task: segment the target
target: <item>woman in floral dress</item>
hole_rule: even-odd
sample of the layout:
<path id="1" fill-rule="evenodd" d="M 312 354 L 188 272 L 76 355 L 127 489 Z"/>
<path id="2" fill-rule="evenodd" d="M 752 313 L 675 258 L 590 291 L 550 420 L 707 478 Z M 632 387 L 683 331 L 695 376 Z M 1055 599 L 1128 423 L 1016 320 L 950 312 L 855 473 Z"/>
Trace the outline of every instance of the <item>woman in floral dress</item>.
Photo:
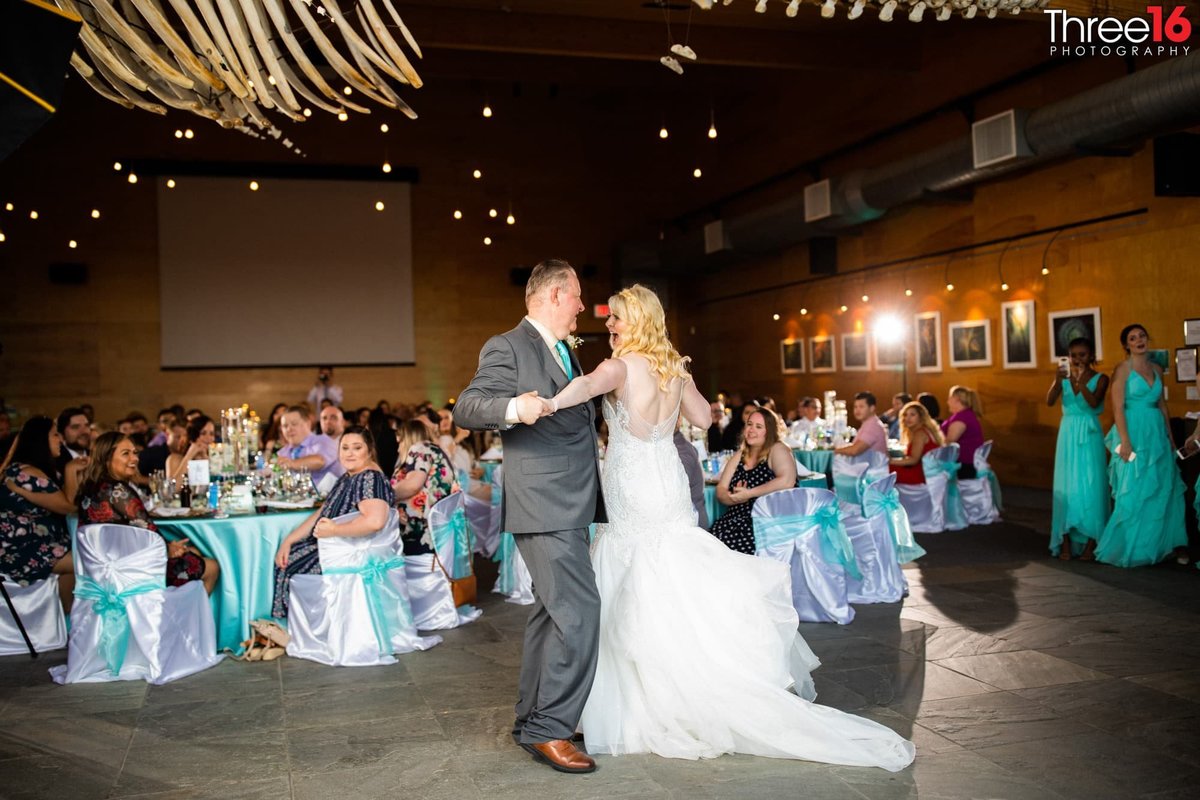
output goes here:
<path id="1" fill-rule="evenodd" d="M 397 432 L 400 454 L 392 483 L 401 520 L 401 529 L 405 555 L 419 555 L 433 552 L 425 516 L 428 510 L 440 500 L 461 490 L 451 458 L 431 440 L 431 433 L 424 423 L 414 419 L 403 422 Z"/>

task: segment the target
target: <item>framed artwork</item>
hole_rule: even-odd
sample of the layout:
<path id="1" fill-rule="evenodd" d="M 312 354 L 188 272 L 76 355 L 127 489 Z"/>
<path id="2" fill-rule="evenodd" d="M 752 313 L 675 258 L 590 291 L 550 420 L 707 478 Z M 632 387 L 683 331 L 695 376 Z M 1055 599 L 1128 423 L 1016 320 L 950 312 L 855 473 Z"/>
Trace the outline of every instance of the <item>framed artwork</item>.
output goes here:
<path id="1" fill-rule="evenodd" d="M 1186 347 L 1175 349 L 1175 380 L 1180 383 L 1190 383 L 1195 382 L 1197 374 L 1197 347 Z"/>
<path id="2" fill-rule="evenodd" d="M 1200 345 L 1200 319 L 1194 318 L 1184 320 L 1184 345 Z"/>
<path id="3" fill-rule="evenodd" d="M 1055 359 L 1068 356 L 1069 343 L 1076 338 L 1087 338 L 1094 344 L 1095 357 L 1098 362 L 1103 359 L 1100 307 L 1092 307 L 1070 310 L 1049 312 L 1048 318 L 1051 341 L 1051 358 Z"/>
<path id="4" fill-rule="evenodd" d="M 834 346 L 834 337 L 827 335 L 809 337 L 809 357 L 810 373 L 826 373 L 835 371 Z"/>
<path id="5" fill-rule="evenodd" d="M 804 339 L 789 339 L 780 341 L 781 361 L 781 373 L 786 374 L 797 374 L 805 372 Z"/>
<path id="6" fill-rule="evenodd" d="M 941 314 L 937 311 L 919 313 L 914 315 L 914 339 L 916 351 L 916 372 L 942 372 L 941 345 Z"/>
<path id="7" fill-rule="evenodd" d="M 1001 310 L 1002 336 L 1002 366 L 1007 369 L 1022 368 L 1036 368 L 1036 343 L 1035 302 L 1031 299 L 1002 303 Z"/>
<path id="8" fill-rule="evenodd" d="M 1170 356 L 1169 352 L 1164 349 L 1152 349 L 1147 351 L 1148 360 L 1158 365 L 1165 376 L 1169 368 Z"/>
<path id="9" fill-rule="evenodd" d="M 991 366 L 992 362 L 990 343 L 990 320 L 953 321 L 949 324 L 948 329 L 950 352 L 950 366 L 957 367 Z"/>
<path id="10" fill-rule="evenodd" d="M 868 335 L 864 332 L 842 334 L 842 369 L 846 371 L 870 371 L 868 350 L 869 344 Z"/>
<path id="11" fill-rule="evenodd" d="M 902 340 L 896 339 L 882 338 L 877 334 L 872 337 L 874 344 L 874 364 L 876 369 L 893 370 L 903 369 L 905 363 L 905 344 Z"/>

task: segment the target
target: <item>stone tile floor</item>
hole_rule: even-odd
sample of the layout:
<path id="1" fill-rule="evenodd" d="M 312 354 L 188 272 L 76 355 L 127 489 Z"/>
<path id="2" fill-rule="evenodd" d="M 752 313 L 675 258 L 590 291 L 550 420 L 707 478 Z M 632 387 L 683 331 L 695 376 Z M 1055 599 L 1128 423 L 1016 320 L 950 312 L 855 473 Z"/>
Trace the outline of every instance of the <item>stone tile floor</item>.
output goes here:
<path id="1" fill-rule="evenodd" d="M 702 762 L 671 761 L 652 756 L 600 758 L 600 769 L 591 776 L 563 776 L 535 764 L 507 738 L 526 610 L 487 597 L 480 622 L 446 634 L 444 645 L 383 668 L 335 669 L 287 658 L 268 664 L 224 663 L 209 671 L 161 688 L 135 683 L 54 686 L 45 671 L 65 654 L 0 658 L 0 798 L 341 798 L 668 798 L 1152 798 L 1200 798 L 1200 570 L 1166 565 L 1136 571 L 1049 559 L 1045 551 L 1045 496 L 1013 491 L 1006 524 L 920 538 L 930 555 L 906 571 L 912 592 L 901 605 L 861 606 L 851 626 L 802 625 L 802 631 L 824 663 L 815 675 L 821 702 L 876 719 L 917 742 L 918 760 L 904 773 L 735 756 Z"/>

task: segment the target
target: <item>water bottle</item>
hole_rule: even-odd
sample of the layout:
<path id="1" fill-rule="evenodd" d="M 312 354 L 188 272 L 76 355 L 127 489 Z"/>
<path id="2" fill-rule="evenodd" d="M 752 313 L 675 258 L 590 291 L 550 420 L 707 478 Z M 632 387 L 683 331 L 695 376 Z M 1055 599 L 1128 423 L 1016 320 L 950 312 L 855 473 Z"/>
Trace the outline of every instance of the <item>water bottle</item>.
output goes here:
<path id="1" fill-rule="evenodd" d="M 219 507 L 219 496 L 220 488 L 216 480 L 209 483 L 208 492 L 208 505 L 210 509 L 215 510 Z"/>

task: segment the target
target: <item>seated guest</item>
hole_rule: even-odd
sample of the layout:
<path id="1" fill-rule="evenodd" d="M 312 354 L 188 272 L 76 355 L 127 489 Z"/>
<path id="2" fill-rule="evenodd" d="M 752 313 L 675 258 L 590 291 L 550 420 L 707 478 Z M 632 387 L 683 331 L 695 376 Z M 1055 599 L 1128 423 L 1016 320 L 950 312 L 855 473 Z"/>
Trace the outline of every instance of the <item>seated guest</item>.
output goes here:
<path id="1" fill-rule="evenodd" d="M 772 492 L 796 487 L 797 477 L 796 462 L 790 449 L 778 440 L 775 415 L 765 408 L 754 408 L 745 426 L 744 442 L 737 457 L 728 459 L 717 482 L 716 493 L 718 501 L 730 508 L 713 524 L 711 532 L 729 548 L 743 553 L 754 554 L 755 548 L 751 512 L 756 498 Z"/>
<path id="2" fill-rule="evenodd" d="M 822 408 L 821 401 L 814 397 L 805 397 L 799 402 L 801 415 L 799 419 L 790 426 L 789 437 L 797 441 L 803 441 L 806 436 L 814 435 L 815 429 L 824 424 L 820 417 Z"/>
<path id="3" fill-rule="evenodd" d="M 136 410 L 129 413 L 125 420 L 131 425 L 131 434 L 136 434 L 144 437 L 148 437 L 149 433 L 148 421 L 144 414 Z"/>
<path id="4" fill-rule="evenodd" d="M 289 406 L 284 403 L 277 403 L 273 408 L 269 416 L 266 429 L 262 436 L 262 451 L 267 459 L 277 454 L 283 443 L 281 428 L 282 417 Z"/>
<path id="5" fill-rule="evenodd" d="M 185 432 L 185 444 L 180 444 L 175 452 L 168 454 L 165 464 L 166 475 L 168 479 L 187 480 L 187 464 L 194 460 L 208 460 L 210 446 L 216 441 L 215 422 L 201 413 L 186 424 Z"/>
<path id="6" fill-rule="evenodd" d="M 369 430 L 356 425 L 347 428 L 337 443 L 338 457 L 343 473 L 326 498 L 320 509 L 307 516 L 281 543 L 276 553 L 272 617 L 287 619 L 289 583 L 292 576 L 302 574 L 321 574 L 317 539 L 332 537 L 357 537 L 373 535 L 384 527 L 395 498 L 387 479 L 375 459 L 374 440 Z M 337 523 L 332 519 L 355 511 L 360 512 L 360 516 L 347 522 Z"/>
<path id="7" fill-rule="evenodd" d="M 52 420 L 44 416 L 35 416 L 25 423 L 17 437 L 11 459 L 3 472 L 3 483 L 0 487 L 0 572 L 20 585 L 25 586 L 54 574 L 59 574 L 59 592 L 64 610 L 69 611 L 73 597 L 74 576 L 69 534 L 65 516 L 74 512 L 73 496 L 85 458 L 68 462 L 66 478 L 60 481 L 55 465 L 63 442 Z"/>
<path id="8" fill-rule="evenodd" d="M 900 435 L 900 411 L 905 404 L 912 401 L 912 396 L 906 392 L 902 392 L 893 395 L 892 402 L 892 407 L 881 415 L 881 420 L 888 429 L 888 438 L 893 439 L 898 439 Z"/>
<path id="9" fill-rule="evenodd" d="M 971 479 L 977 477 L 974 462 L 975 452 L 985 442 L 979 417 L 982 412 L 976 391 L 964 386 L 956 385 L 951 387 L 947 401 L 951 416 L 940 424 L 946 444 L 959 443 L 959 468 L 958 478 Z"/>
<path id="10" fill-rule="evenodd" d="M 91 423 L 83 407 L 69 407 L 60 413 L 56 421 L 56 428 L 63 441 L 60 453 L 56 460 L 56 469 L 60 474 L 64 474 L 67 463 L 74 459 L 87 456 L 89 452 L 92 438 Z"/>
<path id="11" fill-rule="evenodd" d="M 759 396 L 753 401 L 753 405 L 766 409 L 772 412 L 776 419 L 778 439 L 782 440 L 786 437 L 788 428 L 784 423 L 783 419 L 777 410 L 774 399 L 768 396 Z"/>
<path id="12" fill-rule="evenodd" d="M 196 418 L 201 416 L 205 416 L 201 410 L 196 408 L 192 408 L 186 412 L 185 417 L 186 421 L 190 422 Z"/>
<path id="13" fill-rule="evenodd" d="M 860 392 L 855 395 L 853 406 L 854 417 L 860 424 L 855 440 L 849 444 L 834 450 L 837 455 L 856 456 L 872 449 L 887 456 L 887 430 L 876 414 L 876 398 L 872 392 Z"/>
<path id="14" fill-rule="evenodd" d="M 355 424 L 364 427 L 368 427 L 371 409 L 367 407 L 360 407 L 354 412 L 353 419 L 355 420 Z"/>
<path id="15" fill-rule="evenodd" d="M 374 437 L 378 464 L 386 476 L 394 473 L 398 457 L 398 446 L 394 418 L 380 409 L 370 410 L 368 427 Z"/>
<path id="16" fill-rule="evenodd" d="M 889 470 L 897 475 L 896 482 L 904 484 L 924 484 L 926 480 L 921 460 L 924 454 L 943 445 L 944 441 L 940 430 L 923 404 L 915 401 L 906 404 L 901 410 L 901 441 L 905 448 L 905 457 L 891 459 Z"/>
<path id="17" fill-rule="evenodd" d="M 752 403 L 739 406 L 735 409 L 729 422 L 722 433 L 721 449 L 725 451 L 731 451 L 740 449 L 742 445 L 742 438 L 744 427 L 749 416 L 758 408 Z"/>
<path id="18" fill-rule="evenodd" d="M 319 415 L 319 421 L 322 434 L 336 440 L 340 438 L 346 427 L 346 422 L 342 411 L 338 406 L 330 405 L 322 409 Z"/>
<path id="19" fill-rule="evenodd" d="M 97 438 L 94 450 L 80 480 L 77 501 L 80 525 L 107 523 L 135 526 L 158 532 L 132 482 L 138 474 L 137 458 L 130 438 L 117 432 L 108 432 Z M 185 539 L 167 542 L 167 561 L 166 582 L 168 586 L 179 586 L 193 580 L 202 580 L 207 592 L 211 594 L 219 577 L 219 567 L 215 560 L 206 558 Z"/>
<path id="20" fill-rule="evenodd" d="M 712 402 L 710 405 L 711 417 L 711 424 L 706 433 L 706 449 L 709 454 L 719 452 L 722 448 L 722 426 L 725 420 L 724 408 L 720 402 Z"/>
<path id="21" fill-rule="evenodd" d="M 418 419 L 403 421 L 397 433 L 399 450 L 398 462 L 392 480 L 396 503 L 401 515 L 401 527 L 405 555 L 418 555 L 432 552 L 425 515 L 429 508 L 445 497 L 462 491 L 449 455 L 431 440 L 427 425 Z"/>
<path id="22" fill-rule="evenodd" d="M 438 434 L 437 443 L 450 457 L 459 478 L 460 483 L 465 489 L 466 485 L 464 478 L 471 475 L 475 467 L 473 457 L 469 447 L 470 431 L 458 428 L 454 421 L 452 407 L 448 406 L 436 412 L 439 419 L 437 429 Z"/>
<path id="23" fill-rule="evenodd" d="M 931 419 L 936 423 L 940 423 L 940 405 L 935 396 L 927 392 L 922 392 L 917 395 L 916 401 L 925 407 Z M 904 424 L 901 424 L 902 429 Z"/>
<path id="24" fill-rule="evenodd" d="M 704 495 L 705 485 L 705 480 L 698 451 L 679 429 L 675 431 L 673 442 L 679 455 L 688 483 L 692 504 L 697 514 L 697 526 L 706 530 L 709 526 Z"/>
<path id="25" fill-rule="evenodd" d="M 318 484 L 328 473 L 338 478 L 345 472 L 338 460 L 338 447 L 336 441 L 322 434 L 313 433 L 311 412 L 306 405 L 295 405 L 289 407 L 282 417 L 281 426 L 284 443 L 278 454 L 278 463 L 281 468 L 293 470 L 307 469 L 311 474 L 314 484 Z"/>
<path id="26" fill-rule="evenodd" d="M 156 420 L 157 421 L 155 434 L 147 441 L 147 447 L 155 447 L 166 444 L 169 432 L 176 419 L 174 412 L 170 408 L 159 410 Z"/>
<path id="27" fill-rule="evenodd" d="M 172 453 L 184 459 L 189 447 L 186 427 L 172 416 L 170 421 L 167 440 L 161 445 L 148 446 L 139 453 L 139 472 L 147 477 L 157 470 L 167 471 L 167 462 Z"/>

